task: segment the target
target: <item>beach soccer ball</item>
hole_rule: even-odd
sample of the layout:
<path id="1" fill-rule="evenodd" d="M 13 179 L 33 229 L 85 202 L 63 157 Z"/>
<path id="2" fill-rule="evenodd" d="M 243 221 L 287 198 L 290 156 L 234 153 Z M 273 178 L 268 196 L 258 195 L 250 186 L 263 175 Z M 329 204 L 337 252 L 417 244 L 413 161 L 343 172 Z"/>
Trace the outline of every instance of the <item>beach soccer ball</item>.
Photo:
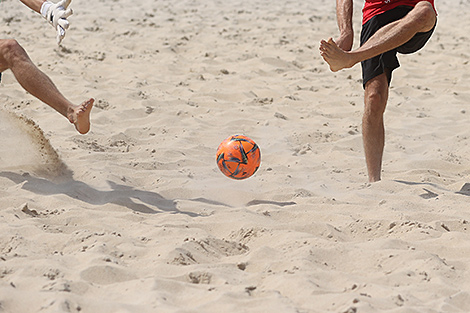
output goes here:
<path id="1" fill-rule="evenodd" d="M 217 164 L 221 172 L 228 177 L 238 180 L 246 179 L 254 174 L 259 167 L 261 154 L 258 145 L 251 139 L 242 135 L 235 135 L 227 138 L 218 147 L 216 155 Z"/>

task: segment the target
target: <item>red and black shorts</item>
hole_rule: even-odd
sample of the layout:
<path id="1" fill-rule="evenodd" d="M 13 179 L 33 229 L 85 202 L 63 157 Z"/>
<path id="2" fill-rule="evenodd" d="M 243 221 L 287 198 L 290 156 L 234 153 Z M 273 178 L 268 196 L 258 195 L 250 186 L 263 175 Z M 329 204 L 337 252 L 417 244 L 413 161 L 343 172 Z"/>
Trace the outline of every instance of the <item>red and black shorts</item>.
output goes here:
<path id="1" fill-rule="evenodd" d="M 363 87 L 365 88 L 367 82 L 371 79 L 384 73 L 388 74 L 387 75 L 389 85 L 392 77 L 392 71 L 400 66 L 397 56 L 397 53 L 408 54 L 413 53 L 424 47 L 424 46 L 430 38 L 436 26 L 436 24 L 429 32 L 417 33 L 414 37 L 400 47 L 394 49 L 372 58 L 361 62 L 362 67 Z M 405 17 L 413 8 L 409 6 L 400 6 L 375 16 L 365 23 L 362 28 L 361 35 L 361 46 L 376 32 L 385 25 Z"/>

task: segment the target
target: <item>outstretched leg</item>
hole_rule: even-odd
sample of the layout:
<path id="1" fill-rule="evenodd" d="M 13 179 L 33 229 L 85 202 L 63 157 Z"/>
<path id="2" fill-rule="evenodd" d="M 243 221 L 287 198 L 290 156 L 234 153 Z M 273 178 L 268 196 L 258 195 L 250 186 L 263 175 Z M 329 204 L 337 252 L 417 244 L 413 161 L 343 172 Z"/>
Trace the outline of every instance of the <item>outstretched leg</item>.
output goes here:
<path id="1" fill-rule="evenodd" d="M 90 99 L 79 105 L 74 105 L 63 96 L 48 76 L 38 69 L 32 62 L 23 48 L 18 44 L 16 40 L 8 39 L 10 40 L 0 40 L 0 71 L 10 69 L 21 86 L 28 92 L 53 108 L 69 120 L 75 127 L 79 133 L 84 134 L 88 132 L 90 128 L 90 113 L 95 99 Z"/>
<path id="2" fill-rule="evenodd" d="M 364 103 L 365 105 L 362 123 L 363 141 L 364 148 L 369 179 L 370 182 L 375 182 L 381 180 L 381 174 L 382 160 L 384 148 L 385 136 L 384 123 L 383 116 L 387 102 L 389 92 L 387 75 L 384 73 L 368 81 L 365 86 Z"/>
<path id="3" fill-rule="evenodd" d="M 436 20 L 436 14 L 431 4 L 426 1 L 421 1 L 403 18 L 384 26 L 375 33 L 369 40 L 356 50 L 350 51 L 345 51 L 338 47 L 331 37 L 328 41 L 322 40 L 320 44 L 320 53 L 326 62 L 329 64 L 331 71 L 335 72 L 345 68 L 349 68 L 360 62 L 396 48 L 406 43 L 418 33 L 430 31 L 434 27 Z"/>

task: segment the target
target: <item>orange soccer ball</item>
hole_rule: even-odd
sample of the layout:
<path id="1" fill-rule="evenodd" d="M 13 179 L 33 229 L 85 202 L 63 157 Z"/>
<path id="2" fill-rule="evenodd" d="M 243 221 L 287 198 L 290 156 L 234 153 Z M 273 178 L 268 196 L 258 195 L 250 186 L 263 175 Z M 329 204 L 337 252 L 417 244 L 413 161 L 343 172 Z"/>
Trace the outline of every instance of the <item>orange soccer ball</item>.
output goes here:
<path id="1" fill-rule="evenodd" d="M 258 145 L 251 139 L 242 135 L 235 135 L 227 138 L 218 147 L 216 156 L 217 164 L 221 172 L 228 177 L 239 180 L 245 179 L 253 175 L 259 169 L 261 155 Z"/>

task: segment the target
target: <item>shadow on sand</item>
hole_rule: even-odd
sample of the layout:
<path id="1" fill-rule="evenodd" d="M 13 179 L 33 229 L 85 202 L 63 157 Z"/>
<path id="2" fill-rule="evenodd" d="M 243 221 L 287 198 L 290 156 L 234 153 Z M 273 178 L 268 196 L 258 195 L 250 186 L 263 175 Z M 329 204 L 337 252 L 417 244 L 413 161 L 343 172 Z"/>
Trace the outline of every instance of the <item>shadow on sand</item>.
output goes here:
<path id="1" fill-rule="evenodd" d="M 0 172 L 0 177 L 4 177 L 17 184 L 22 184 L 22 189 L 38 194 L 47 196 L 62 194 L 74 199 L 93 205 L 104 205 L 110 203 L 126 207 L 134 211 L 142 213 L 153 214 L 158 213 L 162 211 L 186 214 L 192 216 L 199 216 L 198 214 L 187 212 L 183 212 L 177 209 L 176 201 L 166 199 L 157 193 L 149 191 L 138 190 L 133 187 L 117 184 L 111 181 L 107 181 L 112 190 L 106 191 L 102 191 L 92 187 L 85 183 L 71 179 L 64 182 L 56 183 L 43 178 L 35 177 L 27 173 L 21 174 L 10 172 Z M 138 203 L 133 200 L 138 200 L 143 203 Z M 156 210 L 150 207 L 156 208 Z"/>
<path id="2" fill-rule="evenodd" d="M 399 180 L 395 180 L 395 182 L 396 182 L 408 185 L 418 185 L 431 186 L 435 188 L 449 192 L 449 191 L 435 184 L 431 183 L 426 183 L 414 182 Z M 470 196 L 470 183 L 465 183 L 460 190 L 454 193 L 467 196 Z M 433 198 L 438 196 L 439 195 L 425 188 L 423 188 L 426 193 L 420 196 L 425 199 Z"/>

